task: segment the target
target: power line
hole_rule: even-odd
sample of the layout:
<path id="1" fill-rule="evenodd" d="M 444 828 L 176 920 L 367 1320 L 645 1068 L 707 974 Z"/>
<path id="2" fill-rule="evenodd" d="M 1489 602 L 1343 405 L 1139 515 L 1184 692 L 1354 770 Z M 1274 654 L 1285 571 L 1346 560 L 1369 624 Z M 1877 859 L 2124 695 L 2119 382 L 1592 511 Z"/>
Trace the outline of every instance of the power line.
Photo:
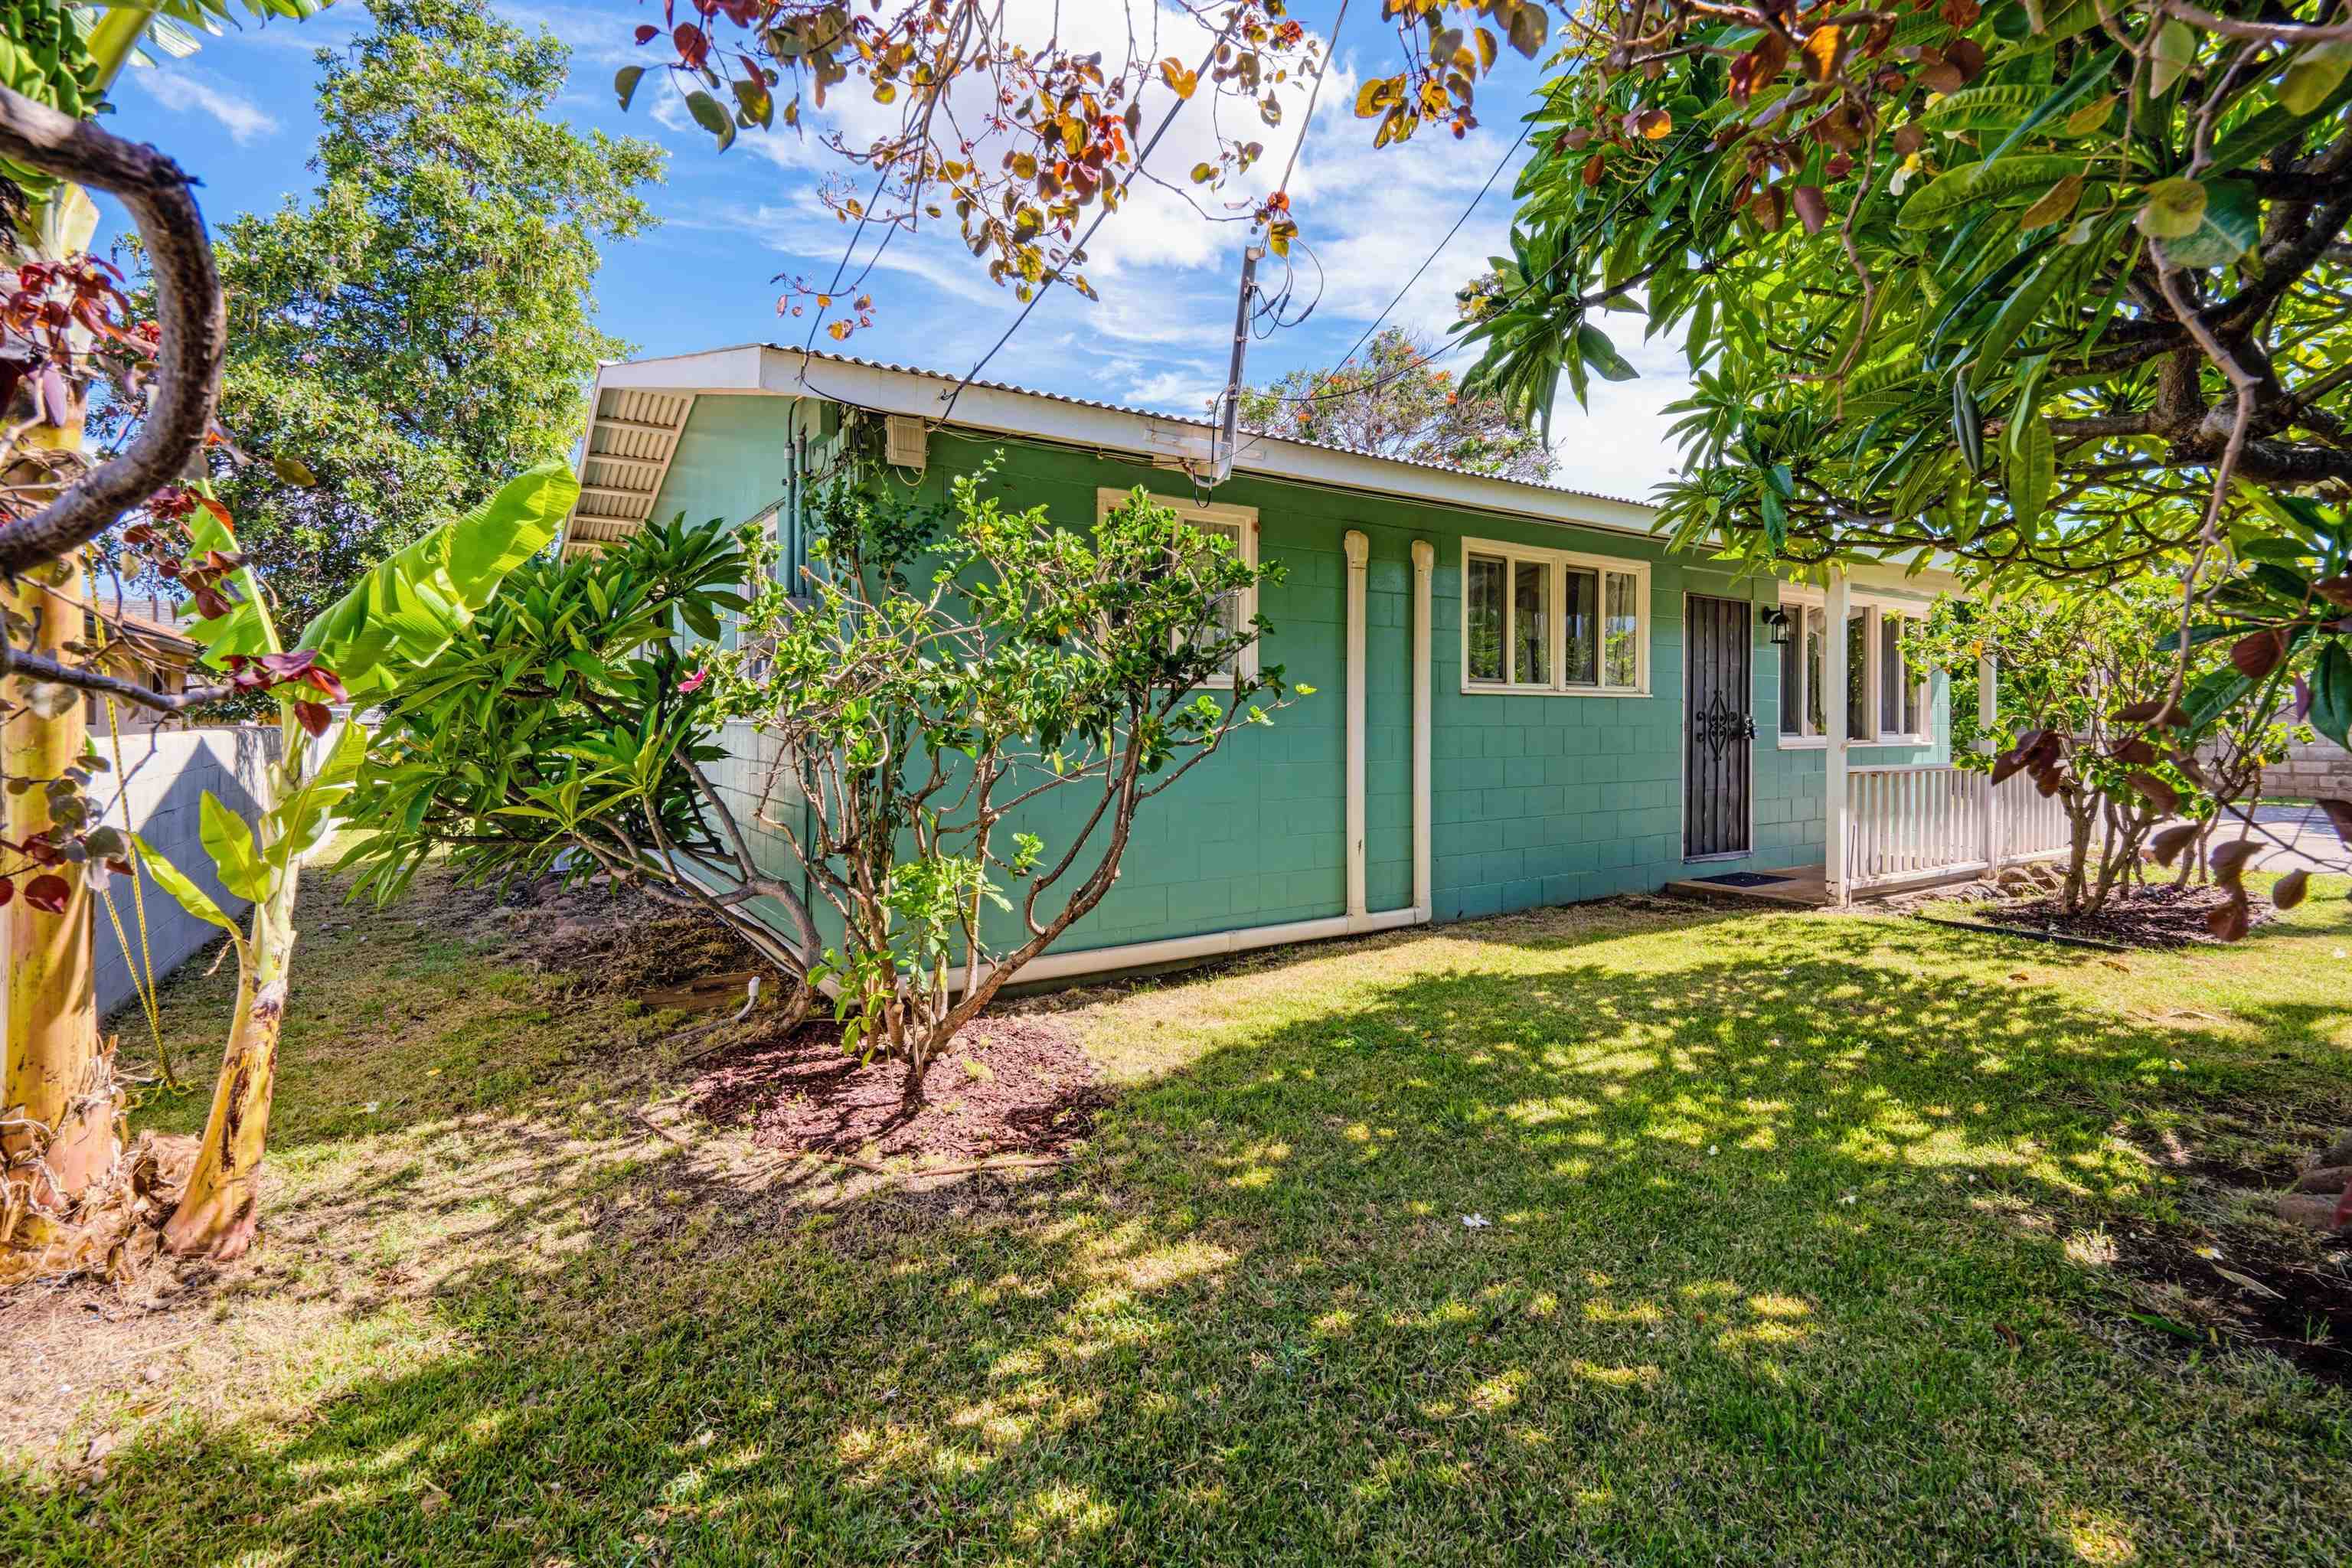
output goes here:
<path id="1" fill-rule="evenodd" d="M 1506 167 L 1525 143 L 1535 126 L 1531 118 L 1486 178 L 1480 190 L 1430 253 L 1342 358 L 1342 363 L 1352 358 L 1406 297 L 1483 202 Z"/>
<path id="2" fill-rule="evenodd" d="M 961 393 L 1017 332 L 1061 275 L 1059 270 L 1048 273 L 1003 334 L 971 367 L 950 392 L 940 413 L 941 421 L 949 416 Z M 1248 7 L 1236 6 L 1208 48 L 1193 74 L 1196 79 L 1208 72 Z M 1134 166 L 1139 174 L 1170 126 L 1191 100 L 1189 97 L 1178 97 L 1137 156 Z M 1114 210 L 1108 202 L 1073 247 L 1072 254 L 1083 253 L 1092 237 Z M 1132 178 L 1122 186 L 1122 195 L 1132 185 Z"/>
<path id="3" fill-rule="evenodd" d="M 1416 359 L 1365 384 L 1331 392 L 1285 395 L 1276 395 L 1276 402 L 1305 403 L 1339 400 L 1375 393 L 1400 378 L 1459 353 L 1467 343 L 1459 339 L 1435 353 Z M 1499 164 L 1473 203 L 1379 318 L 1364 332 L 1339 363 L 1344 367 L 1438 256 L 1482 200 L 1502 170 Z M 1559 256 L 1540 273 L 1495 303 L 1496 310 L 1515 304 L 1546 282 L 1576 253 L 1564 248 Z M 1627 186 L 1602 218 L 1604 225 L 1641 186 L 1639 182 Z M 1696 128 L 1693 126 L 1668 149 L 1665 155 L 1677 152 Z M 1606 289 L 1585 304 L 1594 303 L 1618 289 Z M 1524 142 L 1534 123 L 1521 132 L 1520 142 Z M 1503 163 L 1507 163 L 1512 153 L 1507 153 Z"/>

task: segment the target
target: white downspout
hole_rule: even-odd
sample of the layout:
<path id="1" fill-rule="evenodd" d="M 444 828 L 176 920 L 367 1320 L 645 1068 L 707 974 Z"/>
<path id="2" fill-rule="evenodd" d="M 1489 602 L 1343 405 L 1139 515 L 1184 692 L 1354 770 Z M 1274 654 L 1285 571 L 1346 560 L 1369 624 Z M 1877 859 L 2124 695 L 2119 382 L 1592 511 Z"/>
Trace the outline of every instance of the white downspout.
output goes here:
<path id="1" fill-rule="evenodd" d="M 1848 697 L 1849 634 L 1847 626 L 1852 605 L 1850 579 L 1843 571 L 1832 568 L 1825 605 L 1824 715 L 1827 721 L 1825 807 L 1825 885 L 1832 902 L 1842 907 L 1851 900 L 1846 873 L 1849 819 L 1847 744 L 1850 733 Z"/>
<path id="2" fill-rule="evenodd" d="M 1369 539 L 1361 531 L 1349 530 L 1342 539 L 1347 559 L 1346 593 L 1346 692 L 1345 816 L 1346 914 L 1352 927 L 1368 913 L 1366 863 L 1366 763 L 1367 759 L 1366 608 Z"/>
<path id="3" fill-rule="evenodd" d="M 1433 544 L 1418 539 L 1411 546 L 1413 567 L 1412 681 L 1413 757 L 1412 762 L 1413 906 L 1416 922 L 1426 923 L 1433 918 L 1432 831 L 1433 685 L 1432 668 L 1432 588 L 1434 557 Z"/>

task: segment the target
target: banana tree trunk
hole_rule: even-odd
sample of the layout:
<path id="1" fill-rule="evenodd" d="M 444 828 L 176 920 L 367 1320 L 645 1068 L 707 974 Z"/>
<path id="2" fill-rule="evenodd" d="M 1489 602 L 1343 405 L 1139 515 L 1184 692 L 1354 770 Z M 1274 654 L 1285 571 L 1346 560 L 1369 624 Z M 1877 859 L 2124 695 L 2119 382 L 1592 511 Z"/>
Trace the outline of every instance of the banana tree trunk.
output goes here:
<path id="1" fill-rule="evenodd" d="M 164 1227 L 163 1247 L 175 1256 L 232 1260 L 247 1252 L 258 1230 L 257 1183 L 266 1146 L 292 958 L 299 934 L 293 921 L 299 879 L 299 861 L 289 861 L 269 897 L 255 904 L 226 1047 L 193 1170 L 179 1203 Z M 288 723 L 288 763 L 272 773 L 282 800 L 299 786 L 310 742 L 306 734 Z"/>

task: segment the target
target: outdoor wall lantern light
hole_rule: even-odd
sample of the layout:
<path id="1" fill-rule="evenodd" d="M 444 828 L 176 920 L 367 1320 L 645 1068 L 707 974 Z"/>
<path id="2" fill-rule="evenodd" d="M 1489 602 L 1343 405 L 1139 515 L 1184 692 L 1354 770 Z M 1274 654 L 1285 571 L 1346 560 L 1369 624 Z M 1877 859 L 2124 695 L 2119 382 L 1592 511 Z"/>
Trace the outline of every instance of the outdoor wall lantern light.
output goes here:
<path id="1" fill-rule="evenodd" d="M 1770 644 L 1775 647 L 1788 647 L 1793 642 L 1793 620 L 1785 610 L 1776 606 L 1765 608 L 1761 613 L 1761 618 L 1769 631 Z"/>

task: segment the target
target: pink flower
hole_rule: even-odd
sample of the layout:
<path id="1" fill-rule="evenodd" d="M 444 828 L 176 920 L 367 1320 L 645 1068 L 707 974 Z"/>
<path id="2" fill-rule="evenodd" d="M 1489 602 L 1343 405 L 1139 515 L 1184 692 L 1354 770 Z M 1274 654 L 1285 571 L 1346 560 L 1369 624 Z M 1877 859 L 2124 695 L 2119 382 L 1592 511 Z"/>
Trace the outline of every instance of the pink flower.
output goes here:
<path id="1" fill-rule="evenodd" d="M 699 668 L 690 676 L 679 683 L 678 689 L 681 694 L 688 694 L 698 689 L 708 681 L 709 672 L 707 668 Z"/>

